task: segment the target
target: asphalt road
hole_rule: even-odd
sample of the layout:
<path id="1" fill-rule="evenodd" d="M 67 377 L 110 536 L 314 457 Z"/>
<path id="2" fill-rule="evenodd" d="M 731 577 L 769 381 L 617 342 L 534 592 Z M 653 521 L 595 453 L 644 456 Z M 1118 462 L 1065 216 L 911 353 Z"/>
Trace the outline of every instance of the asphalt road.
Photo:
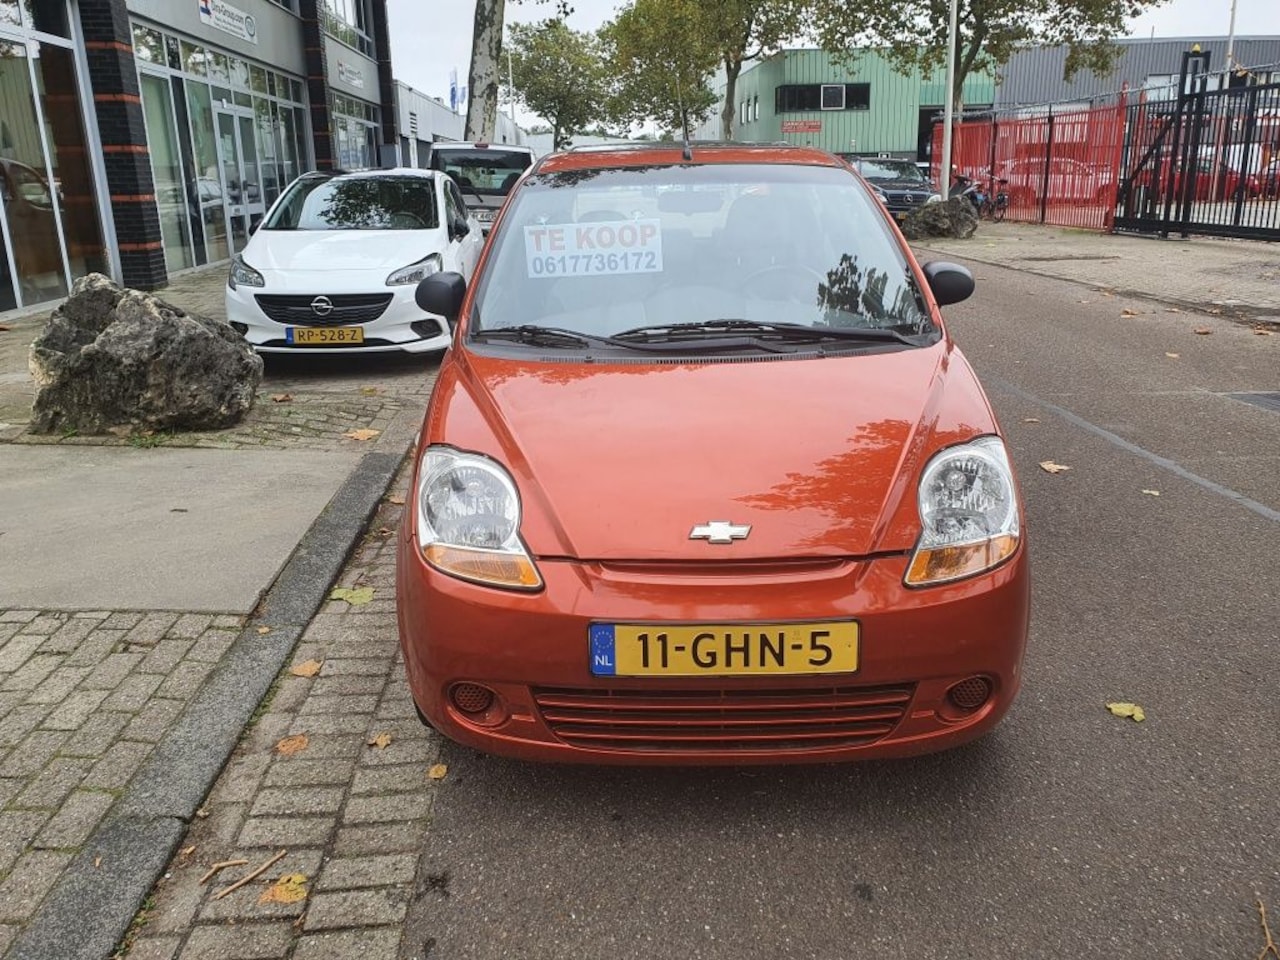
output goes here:
<path id="1" fill-rule="evenodd" d="M 1223 320 L 1100 295 L 1083 287 L 983 266 L 978 297 L 948 311 L 954 334 L 978 370 L 1008 433 L 1027 504 L 1035 579 L 1033 623 L 1022 697 L 997 733 L 963 750 L 913 761 L 816 768 L 642 771 L 527 766 L 451 747 L 406 932 L 406 957 L 539 959 L 847 958 L 1255 958 L 1265 943 L 1255 901 L 1263 900 L 1280 935 L 1280 414 L 1223 396 L 1238 391 L 1280 391 L 1280 341 Z M 1149 717 L 1141 725 L 1108 714 L 1106 702 L 1137 701 Z M 1037 468 L 1046 459 L 1072 467 L 1054 476 Z"/>

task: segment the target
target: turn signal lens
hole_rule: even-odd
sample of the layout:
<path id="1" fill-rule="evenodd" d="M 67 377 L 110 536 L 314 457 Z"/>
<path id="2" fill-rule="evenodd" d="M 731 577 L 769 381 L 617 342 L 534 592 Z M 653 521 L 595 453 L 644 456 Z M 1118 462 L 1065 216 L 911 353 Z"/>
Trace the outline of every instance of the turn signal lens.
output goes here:
<path id="1" fill-rule="evenodd" d="M 997 565 L 1013 554 L 1018 544 L 1017 536 L 1004 535 L 982 543 L 918 551 L 914 556 L 906 578 L 908 585 L 921 585 L 955 580 L 974 575 Z"/>
<path id="2" fill-rule="evenodd" d="M 527 556 L 436 543 L 427 546 L 424 551 L 425 558 L 430 564 L 443 572 L 462 579 L 493 586 L 530 590 L 542 587 L 542 581 L 532 562 Z"/>

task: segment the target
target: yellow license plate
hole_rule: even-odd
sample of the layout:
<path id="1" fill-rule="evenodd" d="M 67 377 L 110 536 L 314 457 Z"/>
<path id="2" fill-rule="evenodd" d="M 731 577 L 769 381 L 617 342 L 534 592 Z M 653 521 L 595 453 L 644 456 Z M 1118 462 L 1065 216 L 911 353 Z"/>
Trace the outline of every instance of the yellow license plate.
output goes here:
<path id="1" fill-rule="evenodd" d="M 296 344 L 359 344 L 364 342 L 364 332 L 362 327 L 309 327 L 307 328 L 287 328 L 286 333 L 287 342 Z"/>
<path id="2" fill-rule="evenodd" d="M 859 624 L 854 620 L 773 624 L 592 624 L 589 631 L 591 671 L 594 676 L 671 677 L 824 674 L 856 672 L 859 662 Z"/>

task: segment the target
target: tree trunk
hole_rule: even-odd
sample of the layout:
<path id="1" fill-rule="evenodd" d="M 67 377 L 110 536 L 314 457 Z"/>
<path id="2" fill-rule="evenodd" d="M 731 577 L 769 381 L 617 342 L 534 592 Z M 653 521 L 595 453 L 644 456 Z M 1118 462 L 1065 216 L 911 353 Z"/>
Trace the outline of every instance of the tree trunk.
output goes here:
<path id="1" fill-rule="evenodd" d="M 475 7 L 472 54 L 468 84 L 468 105 L 464 139 L 474 142 L 493 142 L 497 140 L 496 129 L 505 0 L 476 0 Z"/>
<path id="2" fill-rule="evenodd" d="M 564 148 L 561 138 L 561 129 L 558 121 L 553 124 L 553 151 L 558 151 Z"/>
<path id="3" fill-rule="evenodd" d="M 726 75 L 725 101 L 721 116 L 722 122 L 722 138 L 726 141 L 731 141 L 733 137 L 734 120 L 737 114 L 736 91 L 736 84 L 741 71 L 742 62 L 726 56 L 724 63 Z"/>

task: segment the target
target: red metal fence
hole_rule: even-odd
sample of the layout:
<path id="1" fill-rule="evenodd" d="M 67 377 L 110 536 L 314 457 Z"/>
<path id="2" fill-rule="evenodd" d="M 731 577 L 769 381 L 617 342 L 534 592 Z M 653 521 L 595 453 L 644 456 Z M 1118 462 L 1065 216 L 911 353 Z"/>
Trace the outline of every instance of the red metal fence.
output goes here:
<path id="1" fill-rule="evenodd" d="M 955 125 L 953 133 L 953 167 L 956 172 L 976 181 L 991 193 L 1003 187 L 1010 199 L 1007 219 L 1103 230 L 1111 228 L 1115 216 L 1126 123 L 1124 96 L 1115 104 L 1083 110 L 1056 110 L 1052 107 L 1039 108 L 1035 113 L 964 120 Z M 934 126 L 932 157 L 941 157 L 942 123 Z M 935 158 L 934 180 L 941 181 Z"/>

